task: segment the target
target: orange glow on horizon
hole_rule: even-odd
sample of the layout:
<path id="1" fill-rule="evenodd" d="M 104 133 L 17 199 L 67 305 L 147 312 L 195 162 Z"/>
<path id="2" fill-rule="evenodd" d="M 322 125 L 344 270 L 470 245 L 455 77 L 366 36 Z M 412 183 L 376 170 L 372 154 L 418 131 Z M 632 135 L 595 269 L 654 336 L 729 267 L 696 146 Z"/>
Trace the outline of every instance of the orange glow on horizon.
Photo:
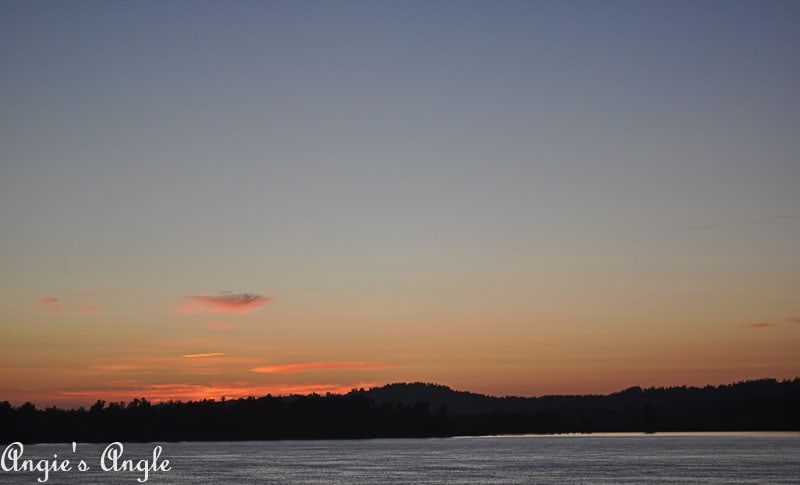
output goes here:
<path id="1" fill-rule="evenodd" d="M 40 407 L 52 405 L 67 408 L 91 405 L 98 400 L 109 402 L 129 402 L 135 398 L 144 398 L 153 403 L 159 403 L 173 401 L 189 401 L 235 399 L 250 397 L 304 395 L 313 394 L 345 394 L 355 389 L 376 387 L 383 384 L 375 382 L 359 382 L 348 384 L 307 382 L 295 384 L 283 383 L 264 385 L 242 382 L 202 384 L 169 383 L 161 384 L 147 384 L 130 381 L 121 381 L 107 388 L 66 390 L 51 395 L 43 393 L 33 396 L 10 396 L 9 400 L 14 406 L 29 401 Z"/>

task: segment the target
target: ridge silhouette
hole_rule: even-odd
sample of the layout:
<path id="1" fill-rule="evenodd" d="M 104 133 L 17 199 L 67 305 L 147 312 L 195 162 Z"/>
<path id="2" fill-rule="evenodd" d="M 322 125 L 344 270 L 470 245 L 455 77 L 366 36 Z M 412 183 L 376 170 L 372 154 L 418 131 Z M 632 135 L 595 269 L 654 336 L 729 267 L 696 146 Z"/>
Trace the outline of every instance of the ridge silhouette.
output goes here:
<path id="1" fill-rule="evenodd" d="M 633 387 L 607 395 L 555 395 L 539 397 L 498 397 L 453 390 L 446 386 L 427 383 L 397 383 L 367 390 L 359 389 L 343 394 L 248 397 L 243 399 L 152 403 L 143 398 L 125 402 L 107 403 L 99 400 L 87 410 L 83 408 L 66 410 L 53 407 L 38 409 L 30 402 L 14 408 L 8 401 L 0 402 L 0 443 L 20 442 L 205 441 L 403 437 L 440 437 L 466 435 L 691 431 L 800 431 L 800 377 L 790 380 L 764 379 L 717 386 L 652 388 Z"/>

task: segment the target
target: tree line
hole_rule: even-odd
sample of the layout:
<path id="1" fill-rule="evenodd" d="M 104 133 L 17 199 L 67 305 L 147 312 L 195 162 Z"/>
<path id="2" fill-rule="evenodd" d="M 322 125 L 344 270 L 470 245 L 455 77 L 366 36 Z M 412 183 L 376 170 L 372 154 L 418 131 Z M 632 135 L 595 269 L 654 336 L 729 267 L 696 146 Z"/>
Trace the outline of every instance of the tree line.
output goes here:
<path id="1" fill-rule="evenodd" d="M 142 397 L 126 403 L 98 401 L 88 409 L 37 408 L 29 402 L 15 408 L 8 401 L 0 402 L 0 443 L 10 442 L 215 441 L 296 439 L 345 439 L 391 437 L 440 437 L 466 435 L 689 431 L 800 431 L 800 377 L 790 380 L 763 379 L 719 386 L 652 388 L 634 387 L 608 395 L 547 396 L 531 398 L 490 396 L 453 390 L 445 386 L 425 383 L 393 384 L 368 390 L 359 389 L 343 394 L 247 397 L 242 399 L 152 403 Z"/>

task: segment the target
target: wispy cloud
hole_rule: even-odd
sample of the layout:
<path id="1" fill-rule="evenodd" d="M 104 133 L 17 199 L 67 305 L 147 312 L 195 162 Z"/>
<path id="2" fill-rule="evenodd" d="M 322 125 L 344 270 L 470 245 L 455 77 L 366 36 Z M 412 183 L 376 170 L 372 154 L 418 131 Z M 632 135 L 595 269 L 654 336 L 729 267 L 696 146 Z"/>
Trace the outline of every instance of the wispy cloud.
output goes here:
<path id="1" fill-rule="evenodd" d="M 59 298 L 50 296 L 43 298 L 37 301 L 37 305 L 44 310 L 53 313 L 80 313 L 84 314 L 89 313 L 94 313 L 100 310 L 97 305 L 87 304 L 80 306 L 75 306 L 75 304 L 67 302 L 62 304 L 62 302 Z"/>
<path id="2" fill-rule="evenodd" d="M 788 322 L 793 323 L 800 324 L 800 318 L 794 317 L 786 319 Z"/>
<path id="3" fill-rule="evenodd" d="M 227 354 L 218 352 L 214 352 L 212 353 L 206 353 L 188 354 L 182 355 L 182 358 L 192 359 L 201 358 L 209 358 L 225 356 Z"/>
<path id="4" fill-rule="evenodd" d="M 760 323 L 755 323 L 747 325 L 746 327 L 749 328 L 758 329 L 775 327 L 773 326 L 775 325 L 767 322 L 758 322 Z"/>
<path id="5" fill-rule="evenodd" d="M 251 369 L 251 371 L 259 373 L 288 374 L 308 371 L 323 370 L 345 370 L 368 369 L 390 368 L 395 366 L 386 363 L 378 362 L 348 362 L 326 361 L 310 362 L 256 367 Z"/>
<path id="6" fill-rule="evenodd" d="M 56 313 L 61 311 L 62 307 L 60 301 L 55 297 L 46 297 L 41 299 L 37 301 L 38 306 L 43 309 L 52 313 Z"/>
<path id="7" fill-rule="evenodd" d="M 261 362 L 261 358 L 233 355 L 224 352 L 184 353 L 186 354 L 172 353 L 172 347 L 167 347 L 159 350 L 157 354 L 121 355 L 116 360 L 95 362 L 88 357 L 85 362 L 85 366 L 97 372 L 113 372 L 136 371 L 142 374 L 150 374 L 155 375 L 177 371 L 195 374 L 201 372 L 211 372 L 211 370 L 222 372 L 228 370 L 236 372 L 242 372 Z"/>
<path id="8" fill-rule="evenodd" d="M 255 309 L 263 306 L 273 301 L 273 298 L 250 293 L 241 293 L 237 294 L 224 294 L 215 296 L 195 295 L 182 297 L 189 301 L 179 304 L 178 312 L 186 314 L 199 313 L 219 313 L 240 314 L 247 313 Z"/>

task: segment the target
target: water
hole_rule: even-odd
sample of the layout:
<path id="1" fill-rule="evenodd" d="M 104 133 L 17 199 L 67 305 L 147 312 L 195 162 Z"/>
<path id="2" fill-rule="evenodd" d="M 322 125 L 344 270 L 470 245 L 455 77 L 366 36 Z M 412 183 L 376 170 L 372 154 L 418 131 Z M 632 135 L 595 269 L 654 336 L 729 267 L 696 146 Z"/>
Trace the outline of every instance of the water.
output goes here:
<path id="1" fill-rule="evenodd" d="M 714 433 L 641 435 L 629 434 L 445 438 L 441 439 L 402 439 L 247 442 L 198 442 L 160 443 L 163 449 L 159 460 L 169 460 L 170 471 L 149 471 L 147 483 L 388 483 L 663 483 L 680 482 L 703 483 L 800 483 L 800 433 Z M 76 466 L 70 471 L 50 472 L 47 483 L 137 483 L 145 477 L 142 471 L 104 471 L 100 469 L 100 459 L 106 444 L 78 444 L 74 453 L 70 444 L 25 445 L 22 459 L 68 459 Z M 155 444 L 126 443 L 121 459 L 152 460 Z M 45 475 L 41 472 L 0 472 L 0 483 L 35 483 Z M 80 458 L 92 469 L 83 473 L 75 469 Z"/>

